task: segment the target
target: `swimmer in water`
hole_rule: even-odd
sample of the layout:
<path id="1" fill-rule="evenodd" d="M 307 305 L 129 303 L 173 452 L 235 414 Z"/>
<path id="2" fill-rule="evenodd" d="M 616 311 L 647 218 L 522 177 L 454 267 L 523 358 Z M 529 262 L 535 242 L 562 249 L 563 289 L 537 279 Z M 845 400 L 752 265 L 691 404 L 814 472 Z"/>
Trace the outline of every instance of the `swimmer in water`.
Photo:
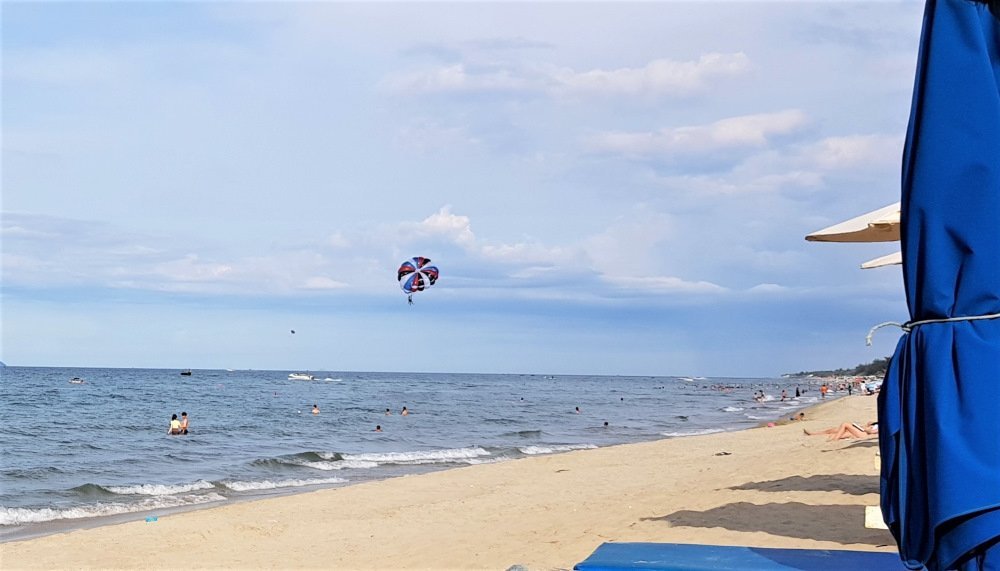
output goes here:
<path id="1" fill-rule="evenodd" d="M 410 413 L 409 412 L 406 406 L 402 407 L 401 414 L 402 416 L 406 416 Z"/>
<path id="2" fill-rule="evenodd" d="M 382 432 L 382 429 L 380 425 L 376 425 L 374 432 Z"/>
<path id="3" fill-rule="evenodd" d="M 386 408 L 385 411 L 385 415 L 388 416 L 392 414 L 390 409 L 388 408 Z"/>
<path id="4" fill-rule="evenodd" d="M 315 403 L 312 409 L 312 414 L 316 415 L 320 414 L 320 410 L 317 405 Z"/>
<path id="5" fill-rule="evenodd" d="M 173 414 L 169 425 L 168 434 L 172 435 L 176 435 L 181 434 L 181 424 L 176 414 Z"/>

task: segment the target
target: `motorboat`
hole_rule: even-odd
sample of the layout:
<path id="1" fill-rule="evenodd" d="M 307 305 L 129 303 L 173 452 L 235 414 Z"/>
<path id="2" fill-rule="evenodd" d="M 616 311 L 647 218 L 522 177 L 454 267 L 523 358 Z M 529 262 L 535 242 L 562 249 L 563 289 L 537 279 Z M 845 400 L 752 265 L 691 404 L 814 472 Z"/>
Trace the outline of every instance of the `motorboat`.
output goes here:
<path id="1" fill-rule="evenodd" d="M 291 380 L 310 381 L 315 380 L 315 377 L 312 375 L 304 373 L 292 373 L 288 375 L 288 379 Z"/>
<path id="2" fill-rule="evenodd" d="M 68 381 L 71 384 L 85 384 L 84 380 L 78 377 L 74 377 Z"/>
<path id="3" fill-rule="evenodd" d="M 192 371 L 190 370 L 185 370 L 180 372 L 180 375 L 185 376 L 190 376 L 192 375 Z"/>

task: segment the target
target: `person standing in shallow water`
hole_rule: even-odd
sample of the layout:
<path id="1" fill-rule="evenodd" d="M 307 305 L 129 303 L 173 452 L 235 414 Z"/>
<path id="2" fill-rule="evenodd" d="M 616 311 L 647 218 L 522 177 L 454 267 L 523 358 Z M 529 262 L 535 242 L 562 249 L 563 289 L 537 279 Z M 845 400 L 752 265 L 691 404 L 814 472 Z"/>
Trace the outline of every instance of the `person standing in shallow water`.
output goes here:
<path id="1" fill-rule="evenodd" d="M 168 434 L 172 435 L 176 435 L 181 434 L 181 424 L 178 419 L 177 414 L 173 414 L 169 425 Z"/>
<path id="2" fill-rule="evenodd" d="M 402 416 L 406 416 L 410 413 L 405 405 L 404 407 L 402 407 L 401 414 Z"/>
<path id="3" fill-rule="evenodd" d="M 184 434 L 188 434 L 188 422 L 189 424 L 188 415 L 185 411 L 181 413 L 180 425 L 181 433 Z"/>

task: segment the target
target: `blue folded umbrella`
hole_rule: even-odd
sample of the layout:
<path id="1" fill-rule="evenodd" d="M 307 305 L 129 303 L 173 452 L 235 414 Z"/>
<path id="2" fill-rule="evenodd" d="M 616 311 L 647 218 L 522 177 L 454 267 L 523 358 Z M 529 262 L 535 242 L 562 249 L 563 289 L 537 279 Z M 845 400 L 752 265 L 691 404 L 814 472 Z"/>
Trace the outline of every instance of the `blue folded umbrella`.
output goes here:
<path id="1" fill-rule="evenodd" d="M 910 317 L 890 365 L 879 399 L 882 511 L 885 520 L 898 543 L 901 557 L 911 569 L 1000 569 L 1000 18 L 1000 1 L 927 0 L 911 112 L 904 151 L 902 175 L 901 231 L 904 277 Z"/>
<path id="2" fill-rule="evenodd" d="M 584 561 L 573 568 L 578 571 L 619 571 L 623 570 L 696 571 L 882 571 L 905 570 L 896 553 L 832 550 L 789 549 L 662 543 L 604 543 Z"/>

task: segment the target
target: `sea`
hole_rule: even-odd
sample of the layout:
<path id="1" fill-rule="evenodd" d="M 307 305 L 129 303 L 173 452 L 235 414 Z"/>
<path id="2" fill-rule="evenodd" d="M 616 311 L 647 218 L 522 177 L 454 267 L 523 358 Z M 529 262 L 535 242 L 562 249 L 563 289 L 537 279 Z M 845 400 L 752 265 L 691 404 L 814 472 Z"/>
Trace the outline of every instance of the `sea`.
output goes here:
<path id="1" fill-rule="evenodd" d="M 194 370 L 187 376 L 177 369 L 4 367 L 0 371 L 0 513 L 0 542 L 125 521 L 150 521 L 177 512 L 284 494 L 303 492 L 432 471 L 598 447 L 743 429 L 786 417 L 818 400 L 819 392 L 805 380 L 784 379 L 516 374 L 467 374 L 307 371 L 315 380 L 289 380 L 290 371 L 242 370 Z M 167 434 L 171 415 L 189 414 L 189 434 L 177 436 Z M 801 398 L 779 399 L 783 390 L 794 398 L 796 386 L 805 391 Z M 761 403 L 753 398 L 760 390 L 766 395 Z"/>

